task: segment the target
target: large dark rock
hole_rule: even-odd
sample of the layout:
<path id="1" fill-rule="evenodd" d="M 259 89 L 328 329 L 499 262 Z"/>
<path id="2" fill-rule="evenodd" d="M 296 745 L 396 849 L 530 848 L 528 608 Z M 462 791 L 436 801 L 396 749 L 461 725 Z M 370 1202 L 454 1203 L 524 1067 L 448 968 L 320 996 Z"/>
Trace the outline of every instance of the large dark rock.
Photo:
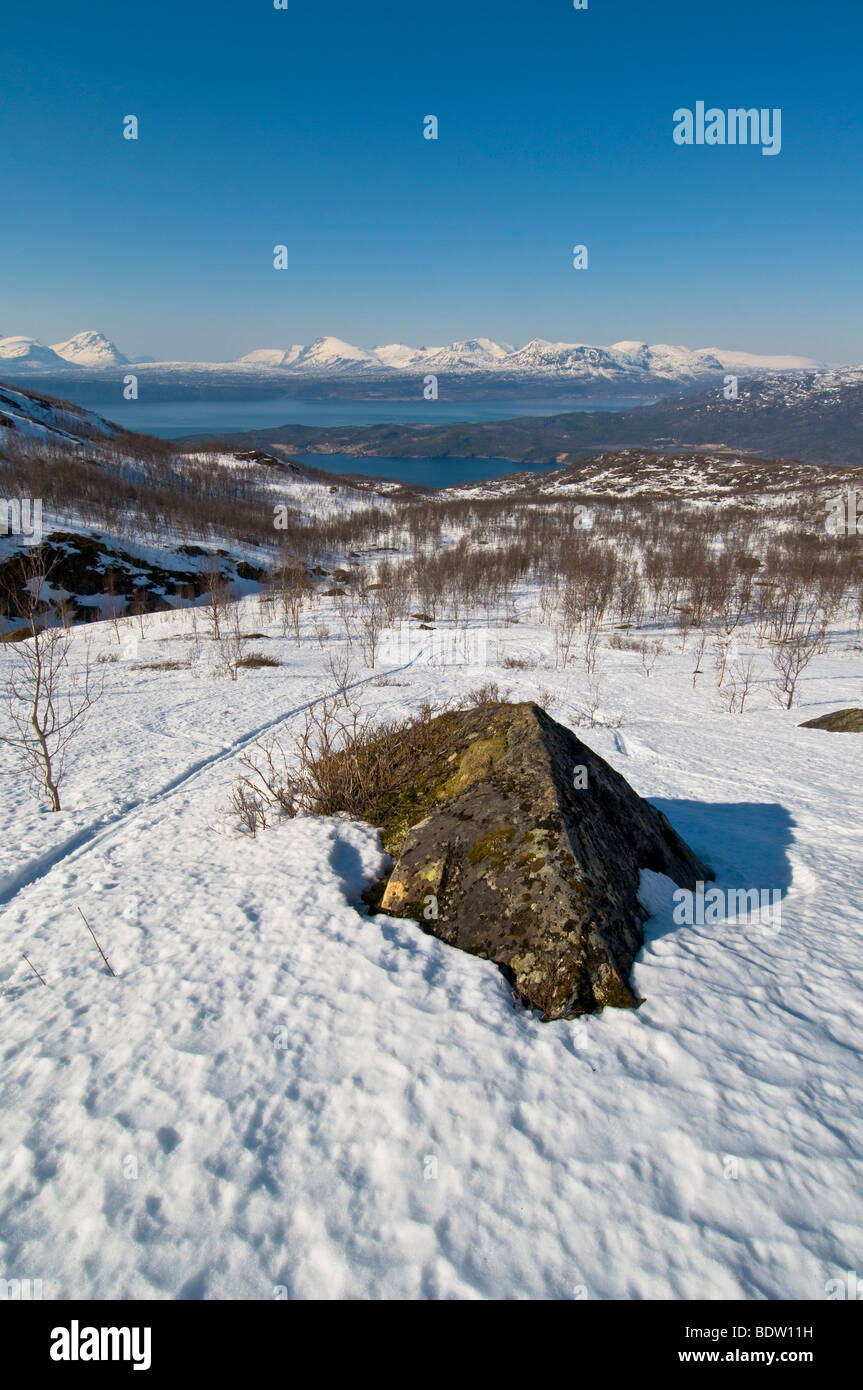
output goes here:
<path id="1" fill-rule="evenodd" d="M 835 732 L 863 732 L 863 709 L 852 707 L 835 711 L 802 723 L 799 727 L 804 728 L 812 728 Z"/>
<path id="2" fill-rule="evenodd" d="M 502 966 L 520 996 L 550 1019 L 590 1012 L 607 1005 L 629 1007 L 639 1003 L 629 979 L 647 914 L 638 902 L 639 870 L 649 867 L 691 890 L 711 876 L 659 811 L 636 794 L 620 774 L 535 704 L 492 704 L 440 715 L 413 754 L 416 765 L 409 796 L 399 795 L 383 817 L 384 843 L 397 862 L 376 905 L 388 914 L 414 917 L 444 941 Z"/>

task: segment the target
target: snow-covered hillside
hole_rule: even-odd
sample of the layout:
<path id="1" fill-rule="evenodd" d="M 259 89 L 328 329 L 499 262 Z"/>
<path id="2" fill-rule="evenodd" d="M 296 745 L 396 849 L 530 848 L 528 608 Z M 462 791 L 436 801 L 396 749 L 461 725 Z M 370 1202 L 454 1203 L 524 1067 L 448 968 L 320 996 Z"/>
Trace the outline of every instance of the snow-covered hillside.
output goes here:
<path id="1" fill-rule="evenodd" d="M 0 1093 L 0 1266 L 6 1279 L 41 1279 L 44 1298 L 235 1299 L 309 1298 L 822 1299 L 854 1269 L 863 1233 L 859 851 L 853 796 L 863 770 L 863 738 L 798 727 L 805 719 L 863 701 L 856 471 L 743 458 L 728 450 L 665 456 L 643 449 L 618 450 L 547 472 L 435 493 L 339 478 L 253 448 L 190 452 L 132 436 L 73 406 L 0 386 L 0 462 L 9 496 L 39 477 L 51 596 L 69 619 L 103 616 L 70 629 L 70 680 L 88 667 L 103 691 L 70 749 L 58 814 L 34 800 L 13 749 L 0 741 L 0 994 L 5 1038 Z M 641 898 L 651 915 L 632 981 L 644 1004 L 551 1024 L 517 1006 L 497 967 L 451 948 L 410 921 L 368 913 L 361 894 L 386 866 L 376 827 L 338 817 L 286 819 L 250 838 L 227 807 L 244 756 L 276 736 L 292 758 L 308 712 L 344 689 L 362 717 L 389 719 L 469 697 L 535 701 L 571 728 L 665 813 L 724 889 L 776 893 L 781 917 L 684 926 L 673 917 L 670 881 L 644 871 Z M 1 590 L 0 696 L 24 651 L 13 583 Z M 787 708 L 776 701 L 787 652 L 804 657 Z M 25 539 L 0 537 L 4 582 Z M 826 527 L 840 501 L 844 528 Z M 0 697 L 0 734 L 11 728 Z"/>
<path id="2" fill-rule="evenodd" d="M 712 926 L 675 926 L 667 882 L 645 873 L 642 892 L 653 913 L 634 978 L 643 1006 L 549 1025 L 517 1009 L 496 967 L 450 948 L 408 921 L 367 914 L 359 895 L 383 864 L 375 829 L 336 818 L 290 820 L 250 840 L 223 811 L 243 751 L 273 732 L 288 744 L 345 653 L 335 599 L 304 615 L 300 649 L 250 597 L 242 606 L 242 630 L 266 634 L 248 644 L 281 664 L 240 671 L 237 683 L 211 674 L 215 646 L 186 611 L 122 623 L 121 642 L 108 622 L 74 633 L 76 663 L 91 642 L 107 684 L 69 766 L 67 810 L 55 816 L 36 809 L 6 750 L 0 750 L 3 1070 L 0 1224 L 5 1277 L 42 1278 L 45 1298 L 825 1299 L 828 1282 L 855 1268 L 861 1241 L 860 963 L 859 834 L 848 801 L 863 772 L 863 740 L 798 728 L 800 720 L 861 698 L 863 659 L 838 629 L 805 675 L 799 708 L 781 712 L 770 703 L 764 659 L 744 716 L 724 712 L 709 674 L 692 687 L 693 652 L 670 640 L 648 679 L 636 653 L 603 644 L 600 722 L 578 734 L 657 804 L 726 887 L 768 884 L 782 891 L 780 930 L 724 920 Z M 530 590 L 519 589 L 512 621 L 485 632 L 487 661 L 433 665 L 433 634 L 417 631 L 372 672 L 353 649 L 352 695 L 367 711 L 404 712 L 494 679 L 516 699 L 538 699 L 571 726 L 592 702 L 581 666 L 560 671 Z M 81 908 L 118 975 L 109 975 L 77 910 Z"/>
<path id="3" fill-rule="evenodd" d="M 117 427 L 100 416 L 72 404 L 41 397 L 31 392 L 17 391 L 0 382 L 0 449 L 24 444 L 35 445 L 43 444 L 70 449 L 83 444 L 91 447 L 95 438 L 109 439 L 117 433 Z"/>

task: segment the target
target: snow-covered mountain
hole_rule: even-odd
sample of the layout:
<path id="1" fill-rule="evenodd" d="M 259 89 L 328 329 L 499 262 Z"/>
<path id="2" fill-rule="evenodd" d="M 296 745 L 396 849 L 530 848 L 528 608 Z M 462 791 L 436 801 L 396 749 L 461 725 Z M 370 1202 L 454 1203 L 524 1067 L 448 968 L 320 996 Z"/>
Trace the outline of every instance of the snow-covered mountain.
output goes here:
<path id="1" fill-rule="evenodd" d="M 476 338 L 454 342 L 448 346 L 413 348 L 403 344 L 393 344 L 373 349 L 374 354 L 382 365 L 400 370 L 416 370 L 461 371 L 475 369 L 490 371 L 497 371 L 516 350 L 512 345 L 497 343 L 487 338 Z"/>
<path id="2" fill-rule="evenodd" d="M 281 374 L 327 377 L 390 377 L 394 375 L 433 373 L 504 378 L 542 378 L 588 384 L 619 384 L 622 388 L 705 381 L 728 371 L 755 375 L 820 369 L 824 364 L 808 357 L 760 355 L 743 351 L 624 341 L 605 346 L 534 339 L 520 347 L 482 337 L 457 341 L 447 345 L 416 347 L 398 342 L 365 349 L 334 336 L 322 336 L 310 344 L 253 349 L 231 362 L 168 362 L 128 358 L 102 333 L 90 329 L 48 348 L 29 337 L 0 338 L 0 358 L 5 370 L 22 374 L 45 373 L 96 372 L 133 363 L 155 373 L 178 377 L 192 372 L 220 376 L 230 373 L 259 374 L 264 377 Z"/>
<path id="3" fill-rule="evenodd" d="M 64 360 L 80 366 L 93 367 L 124 365 L 130 362 L 105 335 L 95 330 L 87 330 L 77 334 L 65 341 L 51 345 L 51 350 Z"/>
<path id="4" fill-rule="evenodd" d="M 374 353 L 348 343 L 336 337 L 327 336 L 317 339 L 310 345 L 301 350 L 293 365 L 299 370 L 310 371 L 321 370 L 342 372 L 370 368 L 379 368 L 381 364 Z"/>
<path id="5" fill-rule="evenodd" d="M 483 373 L 504 376 L 540 376 L 641 383 L 653 379 L 688 382 L 734 370 L 752 373 L 816 369 L 824 364 L 807 357 L 779 357 L 716 349 L 691 349 L 679 346 L 623 340 L 608 347 L 534 339 L 519 348 L 485 338 L 462 340 L 443 346 L 414 347 L 399 343 L 364 349 L 332 337 L 323 337 L 306 348 L 264 349 L 245 354 L 240 363 L 281 368 L 297 373 L 374 374 L 397 372 Z"/>
<path id="6" fill-rule="evenodd" d="M 27 369 L 43 367 L 63 367 L 63 359 L 50 348 L 41 344 L 34 338 L 21 336 L 0 337 L 0 358 L 5 372 L 23 367 Z"/>

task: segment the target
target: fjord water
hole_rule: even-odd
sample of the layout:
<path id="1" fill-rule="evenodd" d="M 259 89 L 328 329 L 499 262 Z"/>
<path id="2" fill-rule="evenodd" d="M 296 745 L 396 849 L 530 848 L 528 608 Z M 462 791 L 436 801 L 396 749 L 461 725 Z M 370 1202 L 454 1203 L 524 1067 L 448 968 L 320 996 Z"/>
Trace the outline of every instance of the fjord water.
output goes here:
<path id="1" fill-rule="evenodd" d="M 356 474 L 434 488 L 442 488 L 469 483 L 483 482 L 516 472 L 543 472 L 558 466 L 554 464 L 521 464 L 498 458 L 450 457 L 399 458 L 375 456 L 360 457 L 350 454 L 296 453 L 294 457 L 312 467 L 336 474 Z"/>
<path id="2" fill-rule="evenodd" d="M 87 408 L 130 430 L 170 439 L 190 434 L 242 432 L 296 423 L 313 427 L 378 425 L 390 423 L 444 424 L 451 422 L 477 422 L 510 419 L 522 416 L 548 416 L 569 411 L 620 411 L 651 403 L 655 397 L 596 397 L 571 395 L 542 398 L 494 400 L 424 401 L 337 400 L 317 401 L 291 398 L 170 401 L 127 401 L 114 399 L 96 404 L 87 403 Z"/>
<path id="3" fill-rule="evenodd" d="M 413 401 L 338 400 L 314 401 L 290 398 L 171 401 L 111 401 L 87 407 L 126 428 L 166 439 L 196 434 L 225 435 L 292 424 L 314 427 L 373 425 L 403 423 L 437 424 L 503 420 L 527 416 L 548 416 L 570 411 L 620 411 L 652 403 L 653 397 L 597 397 L 576 395 L 541 398 L 513 398 L 505 400 Z M 528 465 L 497 458 L 442 457 L 404 458 L 296 452 L 295 457 L 325 472 L 354 473 L 435 488 L 488 480 L 516 471 L 543 472 L 554 464 Z"/>

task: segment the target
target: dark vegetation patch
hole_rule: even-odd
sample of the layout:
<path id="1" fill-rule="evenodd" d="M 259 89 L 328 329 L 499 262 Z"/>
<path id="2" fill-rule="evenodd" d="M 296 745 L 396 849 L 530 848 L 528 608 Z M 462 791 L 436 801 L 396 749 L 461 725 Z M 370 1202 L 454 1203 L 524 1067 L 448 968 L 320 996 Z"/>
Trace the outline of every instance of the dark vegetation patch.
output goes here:
<path id="1" fill-rule="evenodd" d="M 279 667 L 281 663 L 276 659 L 262 653 L 253 652 L 239 659 L 236 664 L 240 667 L 254 669 L 268 667 Z"/>

